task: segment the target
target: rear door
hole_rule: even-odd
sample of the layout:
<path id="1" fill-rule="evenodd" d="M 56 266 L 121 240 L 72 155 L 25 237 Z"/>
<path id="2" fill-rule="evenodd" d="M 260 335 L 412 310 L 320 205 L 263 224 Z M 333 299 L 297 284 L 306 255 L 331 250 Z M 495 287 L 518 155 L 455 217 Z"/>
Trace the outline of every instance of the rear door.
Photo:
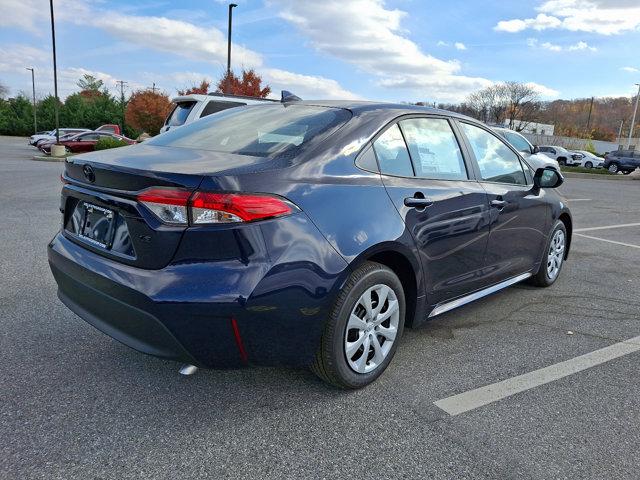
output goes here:
<path id="1" fill-rule="evenodd" d="M 96 133 L 91 132 L 91 133 L 84 134 L 75 139 L 72 146 L 70 148 L 72 151 L 80 153 L 81 152 L 86 152 L 93 151 L 96 143 L 99 137 L 100 136 Z"/>
<path id="2" fill-rule="evenodd" d="M 489 230 L 489 211 L 486 193 L 473 177 L 473 172 L 468 168 L 450 121 L 446 117 L 428 116 L 406 117 L 392 124 L 374 140 L 373 145 L 384 185 L 415 241 L 420 253 L 429 303 L 436 304 L 479 288 L 483 282 L 483 265 Z"/>
<path id="3" fill-rule="evenodd" d="M 511 277 L 530 271 L 541 258 L 542 251 L 546 242 L 546 233 L 550 216 L 549 205 L 545 200 L 545 191 L 533 189 L 532 173 L 513 148 L 492 132 L 478 125 L 460 121 L 459 125 L 470 153 L 473 157 L 476 174 L 482 186 L 486 190 L 491 210 L 491 231 L 486 253 L 485 266 L 491 273 L 491 283 L 496 283 Z"/>

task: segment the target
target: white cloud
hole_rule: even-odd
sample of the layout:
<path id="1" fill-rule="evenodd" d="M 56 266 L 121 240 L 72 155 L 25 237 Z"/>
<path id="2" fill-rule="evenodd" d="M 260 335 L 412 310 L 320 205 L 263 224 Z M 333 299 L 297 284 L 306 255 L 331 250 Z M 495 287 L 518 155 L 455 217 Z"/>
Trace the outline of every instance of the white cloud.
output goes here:
<path id="1" fill-rule="evenodd" d="M 493 28 L 498 31 L 503 31 L 513 33 L 521 31 L 530 28 L 537 30 L 543 30 L 549 28 L 558 28 L 562 23 L 558 18 L 540 13 L 534 18 L 526 19 L 522 20 L 518 19 L 497 22 L 499 23 Z"/>
<path id="2" fill-rule="evenodd" d="M 597 51 L 597 48 L 589 45 L 586 42 L 580 41 L 574 45 L 570 45 L 568 48 L 569 52 L 570 51 L 584 50 Z"/>
<path id="3" fill-rule="evenodd" d="M 467 48 L 464 43 L 460 42 L 456 42 L 455 41 L 454 46 L 457 50 L 466 50 Z"/>
<path id="4" fill-rule="evenodd" d="M 421 97 L 445 101 L 455 101 L 463 99 L 470 92 L 492 83 L 489 79 L 465 76 L 460 73 L 461 67 L 459 61 L 439 59 L 425 52 L 414 42 L 407 37 L 400 23 L 407 13 L 401 10 L 387 8 L 382 0 L 329 0 L 321 2 L 301 2 L 294 0 L 270 0 L 270 6 L 280 9 L 280 16 L 296 26 L 309 40 L 311 46 L 321 53 L 327 54 L 353 65 L 360 70 L 373 75 L 377 85 L 392 89 L 405 89 Z M 447 42 L 440 40 L 437 46 L 449 46 Z M 465 47 L 459 42 L 458 49 Z"/>
<path id="5" fill-rule="evenodd" d="M 556 90 L 534 82 L 529 82 L 525 84 L 533 89 L 541 96 L 547 99 L 556 98 L 558 97 L 560 92 Z"/>
<path id="6" fill-rule="evenodd" d="M 334 80 L 318 76 L 303 75 L 278 69 L 267 68 L 262 71 L 263 77 L 270 85 L 272 89 L 272 96 L 279 98 L 281 90 L 288 90 L 305 99 L 360 99 L 362 98 L 349 91 L 341 87 L 339 83 Z"/>
<path id="7" fill-rule="evenodd" d="M 24 73 L 26 67 L 38 67 L 49 58 L 51 58 L 49 53 L 43 49 L 33 47 L 28 45 L 20 44 L 9 44 L 0 48 L 0 71 L 14 73 Z"/>
<path id="8" fill-rule="evenodd" d="M 631 73 L 635 73 L 640 72 L 640 71 L 638 68 L 627 66 L 623 67 L 621 67 L 621 70 Z"/>
<path id="9" fill-rule="evenodd" d="M 586 50 L 594 52 L 597 51 L 597 48 L 589 45 L 586 42 L 580 41 L 573 45 L 563 46 L 549 42 L 538 43 L 540 42 L 537 39 L 533 38 L 528 38 L 526 42 L 529 47 L 536 48 L 541 48 L 547 50 L 556 52 L 565 51 L 582 51 Z"/>
<path id="10" fill-rule="evenodd" d="M 549 42 L 545 42 L 539 45 L 544 49 L 552 51 L 561 51 L 562 49 L 563 48 L 559 45 L 553 44 Z"/>
<path id="11" fill-rule="evenodd" d="M 534 18 L 503 20 L 498 22 L 494 29 L 499 31 L 512 32 L 518 32 L 529 28 L 539 30 L 558 28 L 574 31 L 591 32 L 606 35 L 620 34 L 638 29 L 640 25 L 640 3 L 636 0 L 549 0 L 541 4 L 537 9 L 540 13 Z"/>
<path id="12" fill-rule="evenodd" d="M 449 43 L 441 40 L 439 40 L 436 45 L 439 46 L 449 46 Z"/>

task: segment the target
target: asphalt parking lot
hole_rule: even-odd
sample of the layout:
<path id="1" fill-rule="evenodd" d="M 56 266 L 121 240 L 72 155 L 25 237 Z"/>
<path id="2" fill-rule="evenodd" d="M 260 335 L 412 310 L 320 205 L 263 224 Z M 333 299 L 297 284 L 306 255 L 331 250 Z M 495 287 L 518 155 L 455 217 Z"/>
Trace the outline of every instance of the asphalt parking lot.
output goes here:
<path id="1" fill-rule="evenodd" d="M 55 284 L 47 266 L 46 245 L 59 227 L 58 202 L 62 164 L 31 161 L 34 151 L 23 139 L 0 137 L 0 273 L 0 479 L 179 478 L 555 478 L 637 478 L 640 458 L 640 310 L 640 181 L 569 178 L 561 189 L 572 207 L 576 231 L 570 256 L 557 283 L 547 290 L 520 285 L 439 317 L 418 330 L 407 330 L 393 364 L 375 385 L 353 393 L 331 390 L 307 371 L 267 368 L 224 371 L 200 371 L 192 377 L 179 376 L 177 364 L 139 354 L 97 331 L 70 312 L 57 300 Z M 490 385 L 489 398 L 500 390 L 509 394 L 481 406 L 472 403 L 488 391 L 469 394 L 471 408 L 459 413 L 447 412 L 454 396 Z"/>

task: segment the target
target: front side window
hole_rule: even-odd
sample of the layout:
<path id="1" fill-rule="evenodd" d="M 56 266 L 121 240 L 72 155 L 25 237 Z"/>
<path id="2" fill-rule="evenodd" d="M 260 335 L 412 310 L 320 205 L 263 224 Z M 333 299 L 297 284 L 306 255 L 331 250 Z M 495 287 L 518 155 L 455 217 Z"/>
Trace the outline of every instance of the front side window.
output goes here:
<path id="1" fill-rule="evenodd" d="M 513 133 L 505 133 L 505 137 L 510 144 L 519 151 L 527 153 L 531 153 L 531 148 L 528 142 L 524 138 L 517 134 Z"/>
<path id="2" fill-rule="evenodd" d="M 460 123 L 461 127 L 468 139 L 479 166 L 481 176 L 483 180 L 492 182 L 525 185 L 527 184 L 520 160 L 516 154 L 499 139 L 483 129 L 467 123 Z"/>
<path id="3" fill-rule="evenodd" d="M 401 132 L 397 124 L 394 124 L 381 135 L 373 144 L 381 173 L 391 175 L 409 177 L 413 177 L 414 174 L 407 148 Z"/>
<path id="4" fill-rule="evenodd" d="M 404 134 L 414 167 L 416 176 L 422 178 L 454 180 L 468 180 L 465 164 L 459 146 L 449 123 L 446 119 L 434 118 L 415 118 L 401 121 L 400 126 Z"/>

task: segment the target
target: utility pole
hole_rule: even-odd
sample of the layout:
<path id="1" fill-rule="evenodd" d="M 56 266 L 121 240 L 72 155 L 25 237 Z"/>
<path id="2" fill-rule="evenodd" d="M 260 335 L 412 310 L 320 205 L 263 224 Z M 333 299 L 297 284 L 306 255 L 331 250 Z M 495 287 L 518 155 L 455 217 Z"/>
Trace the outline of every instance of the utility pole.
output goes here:
<path id="1" fill-rule="evenodd" d="M 156 89 L 155 82 L 153 82 L 152 87 L 152 92 L 155 93 Z"/>
<path id="2" fill-rule="evenodd" d="M 231 45 L 232 23 L 232 9 L 238 6 L 237 4 L 231 3 L 228 6 L 228 44 L 227 67 L 226 90 L 227 91 L 223 93 L 230 93 L 231 59 Z"/>
<path id="3" fill-rule="evenodd" d="M 124 91 L 124 87 L 128 82 L 121 80 L 119 80 L 115 82 L 120 86 L 121 100 L 121 124 L 120 126 L 121 130 L 121 134 L 124 135 L 125 113 L 124 103 L 125 103 Z"/>
<path id="4" fill-rule="evenodd" d="M 590 130 L 590 125 L 592 112 L 594 100 L 594 98 L 592 95 L 591 99 L 588 117 L 587 126 L 587 132 L 591 131 Z"/>
<path id="5" fill-rule="evenodd" d="M 621 138 L 624 121 L 624 120 L 625 119 L 621 120 L 618 134 L 617 138 L 619 147 L 617 148 L 620 148 L 621 142 Z"/>
<path id="6" fill-rule="evenodd" d="M 631 125 L 628 138 L 627 149 L 630 149 L 631 142 L 635 124 L 636 115 L 638 107 L 638 101 L 640 97 L 640 83 L 637 83 L 638 87 L 638 94 L 636 95 L 636 99 L 634 111 L 632 118 Z"/>
<path id="7" fill-rule="evenodd" d="M 56 103 L 55 104 L 55 115 L 56 137 L 56 144 L 59 144 L 59 102 L 57 82 L 57 73 L 56 50 L 55 36 L 54 15 L 53 0 L 50 0 L 50 12 L 51 20 L 52 40 L 53 58 L 54 80 L 54 91 Z"/>
<path id="8" fill-rule="evenodd" d="M 38 133 L 37 132 L 37 123 L 36 104 L 35 85 L 34 68 L 32 67 L 26 67 L 26 69 L 31 71 L 32 80 L 33 102 L 33 106 L 34 128 L 34 134 Z"/>

